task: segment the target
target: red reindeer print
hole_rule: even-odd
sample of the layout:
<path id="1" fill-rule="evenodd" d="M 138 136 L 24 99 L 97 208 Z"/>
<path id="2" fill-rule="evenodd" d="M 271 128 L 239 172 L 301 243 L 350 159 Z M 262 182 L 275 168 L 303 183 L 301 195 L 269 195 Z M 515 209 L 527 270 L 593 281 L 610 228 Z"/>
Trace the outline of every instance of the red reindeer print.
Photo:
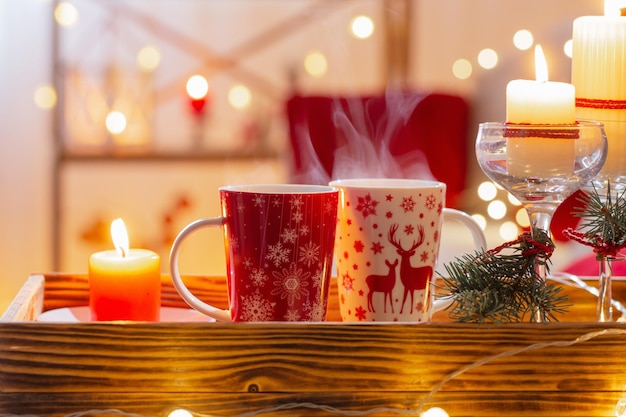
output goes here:
<path id="1" fill-rule="evenodd" d="M 384 263 L 388 266 L 389 270 L 387 275 L 370 275 L 366 277 L 366 283 L 369 289 L 367 297 L 368 299 L 368 311 L 375 312 L 373 304 L 373 294 L 376 292 L 383 292 L 384 308 L 384 312 L 386 313 L 387 298 L 389 298 L 392 313 L 394 313 L 392 295 L 392 291 L 395 286 L 396 280 L 396 267 L 399 263 L 397 258 L 393 264 L 386 259 Z"/>
<path id="2" fill-rule="evenodd" d="M 397 248 L 397 253 L 401 256 L 400 269 L 399 273 L 401 282 L 404 286 L 404 291 L 400 314 L 402 314 L 404 305 L 409 293 L 411 296 L 410 312 L 413 313 L 414 297 L 415 290 L 424 290 L 433 274 L 433 270 L 432 266 L 416 267 L 411 266 L 411 257 L 416 253 L 415 251 L 424 241 L 424 230 L 422 226 L 418 225 L 419 240 L 414 240 L 408 249 L 403 248 L 399 239 L 394 236 L 398 228 L 398 224 L 394 224 L 390 227 L 389 236 L 389 242 Z"/>

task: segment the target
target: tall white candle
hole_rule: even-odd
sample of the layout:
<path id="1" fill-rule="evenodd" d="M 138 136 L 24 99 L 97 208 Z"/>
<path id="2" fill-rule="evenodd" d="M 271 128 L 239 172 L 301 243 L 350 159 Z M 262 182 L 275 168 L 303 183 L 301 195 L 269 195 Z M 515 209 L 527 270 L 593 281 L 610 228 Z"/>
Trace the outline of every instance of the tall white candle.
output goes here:
<path id="1" fill-rule="evenodd" d="M 536 80 L 514 80 L 508 83 L 506 91 L 506 115 L 508 123 L 517 124 L 541 124 L 550 125 L 575 123 L 575 90 L 572 84 L 548 81 L 547 65 L 541 47 L 537 45 L 535 52 Z M 507 169 L 510 175 L 534 177 L 547 177 L 573 171 L 574 151 L 574 142 L 570 139 L 559 139 L 544 137 L 517 137 L 507 139 Z"/>
<path id="2" fill-rule="evenodd" d="M 573 23 L 572 82 L 576 88 L 576 118 L 595 120 L 604 123 L 607 137 L 609 151 L 601 175 L 613 178 L 626 175 L 626 16 L 586 16 L 577 18 Z M 617 12 L 618 8 L 606 10 Z"/>

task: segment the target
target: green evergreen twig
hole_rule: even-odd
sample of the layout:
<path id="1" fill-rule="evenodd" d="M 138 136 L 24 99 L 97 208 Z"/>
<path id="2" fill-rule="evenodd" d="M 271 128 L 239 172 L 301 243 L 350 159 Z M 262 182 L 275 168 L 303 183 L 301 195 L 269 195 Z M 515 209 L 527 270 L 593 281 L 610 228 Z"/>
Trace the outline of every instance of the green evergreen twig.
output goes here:
<path id="1" fill-rule="evenodd" d="M 570 228 L 564 231 L 565 235 L 578 242 L 593 248 L 598 260 L 608 257 L 613 259 L 617 258 L 620 250 L 626 248 L 626 204 L 625 191 L 616 194 L 614 199 L 609 181 L 606 195 L 600 195 L 595 188 L 592 194 L 585 193 L 577 199 L 583 205 L 575 208 L 573 214 L 583 219 L 578 228 L 582 231 L 577 231 Z"/>
<path id="2" fill-rule="evenodd" d="M 561 288 L 540 279 L 535 268 L 537 262 L 544 264 L 549 271 L 549 258 L 554 247 L 553 243 L 545 233 L 538 231 L 534 240 L 529 233 L 522 234 L 517 240 L 488 251 L 481 250 L 471 254 L 467 254 L 445 266 L 447 276 L 441 277 L 443 284 L 440 288 L 443 292 L 437 295 L 441 298 L 451 298 L 452 302 L 448 309 L 449 317 L 458 322 L 472 322 L 482 324 L 497 324 L 527 321 L 534 322 L 538 312 L 543 322 L 558 321 L 556 315 L 565 313 L 569 305 L 567 296 L 561 294 Z"/>

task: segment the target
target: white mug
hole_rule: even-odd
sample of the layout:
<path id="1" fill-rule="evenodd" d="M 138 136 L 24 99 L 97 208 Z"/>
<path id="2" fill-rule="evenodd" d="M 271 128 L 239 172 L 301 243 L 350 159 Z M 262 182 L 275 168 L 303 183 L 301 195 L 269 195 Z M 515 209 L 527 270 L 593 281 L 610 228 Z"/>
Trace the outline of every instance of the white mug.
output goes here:
<path id="1" fill-rule="evenodd" d="M 465 212 L 445 207 L 446 184 L 437 181 L 402 179 L 347 179 L 332 181 L 330 185 L 340 190 L 335 255 L 340 312 L 343 321 L 428 322 L 434 311 L 444 308 L 450 302 L 442 300 L 435 306 L 431 294 L 431 286 L 438 255 L 443 219 L 457 220 L 468 228 L 477 247 L 486 248 L 486 238 L 479 224 Z"/>

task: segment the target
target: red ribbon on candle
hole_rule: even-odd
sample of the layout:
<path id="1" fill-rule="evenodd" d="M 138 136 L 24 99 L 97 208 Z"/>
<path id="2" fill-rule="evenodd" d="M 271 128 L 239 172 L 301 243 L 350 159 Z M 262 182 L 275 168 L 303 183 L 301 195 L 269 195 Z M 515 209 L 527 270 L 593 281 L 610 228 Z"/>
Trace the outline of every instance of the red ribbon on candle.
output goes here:
<path id="1" fill-rule="evenodd" d="M 504 133 L 504 137 L 511 138 L 521 138 L 528 137 L 558 139 L 577 139 L 580 137 L 578 129 L 561 129 L 555 128 L 553 129 L 548 127 L 544 128 L 508 127 L 517 125 L 513 123 L 507 123 L 507 128 Z"/>
<path id="2" fill-rule="evenodd" d="M 575 103 L 576 107 L 590 108 L 599 109 L 603 109 L 626 110 L 626 100 L 616 100 L 596 99 L 580 98 L 576 98 Z"/>

